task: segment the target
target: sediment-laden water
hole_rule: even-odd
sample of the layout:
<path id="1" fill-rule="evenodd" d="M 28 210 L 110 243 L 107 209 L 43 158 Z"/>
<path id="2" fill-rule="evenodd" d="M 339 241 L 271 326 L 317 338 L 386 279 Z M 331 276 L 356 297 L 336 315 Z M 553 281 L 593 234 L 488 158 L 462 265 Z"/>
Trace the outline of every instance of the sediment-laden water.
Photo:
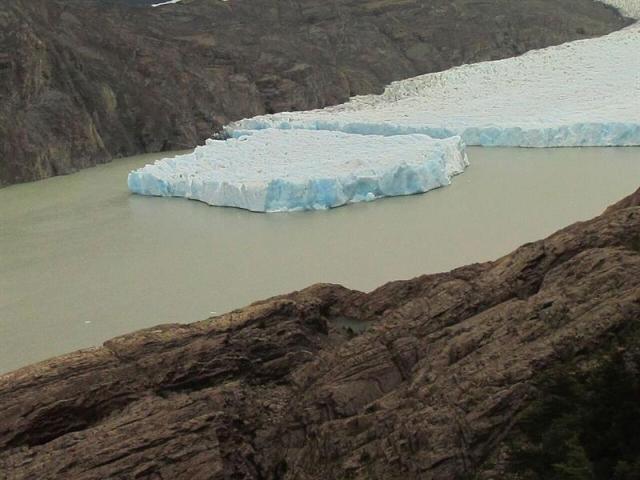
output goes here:
<path id="1" fill-rule="evenodd" d="M 278 214 L 258 214 L 236 209 L 217 208 L 186 200 L 135 196 L 126 191 L 126 173 L 166 154 L 133 157 L 66 176 L 0 190 L 0 373 L 58 354 L 98 344 L 110 337 L 159 323 L 190 322 L 248 304 L 252 301 L 301 288 L 316 282 L 335 282 L 366 291 L 390 280 L 451 269 L 464 264 L 496 258 L 527 241 L 538 239 L 571 222 L 595 216 L 611 203 L 634 190 L 640 183 L 640 148 L 492 149 L 470 148 L 471 167 L 448 187 L 417 196 L 381 200 L 325 211 Z"/>

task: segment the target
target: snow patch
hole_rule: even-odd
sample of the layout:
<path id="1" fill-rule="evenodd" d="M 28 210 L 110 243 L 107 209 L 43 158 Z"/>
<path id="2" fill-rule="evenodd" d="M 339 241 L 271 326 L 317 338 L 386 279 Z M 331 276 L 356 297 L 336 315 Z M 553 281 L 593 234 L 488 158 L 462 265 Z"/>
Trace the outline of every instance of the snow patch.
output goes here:
<path id="1" fill-rule="evenodd" d="M 603 3 L 612 6 L 619 10 L 621 14 L 627 17 L 636 19 L 640 19 L 640 0 L 597 0 Z"/>
<path id="2" fill-rule="evenodd" d="M 180 2 L 182 0 L 169 0 L 164 2 L 153 4 L 152 3 L 151 7 L 157 7 L 170 4 L 175 4 Z"/>

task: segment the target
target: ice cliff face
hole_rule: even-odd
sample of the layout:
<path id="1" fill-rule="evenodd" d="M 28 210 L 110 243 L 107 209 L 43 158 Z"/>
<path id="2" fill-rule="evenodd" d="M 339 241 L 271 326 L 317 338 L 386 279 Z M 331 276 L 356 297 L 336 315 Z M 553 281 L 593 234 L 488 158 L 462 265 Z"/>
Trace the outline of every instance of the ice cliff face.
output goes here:
<path id="1" fill-rule="evenodd" d="M 463 144 L 458 137 L 441 140 L 435 140 L 425 135 L 407 135 L 391 137 L 354 135 L 341 132 L 267 129 L 225 141 L 209 140 L 205 146 L 198 147 L 193 153 L 159 161 L 129 174 L 128 183 L 130 190 L 139 194 L 183 197 L 200 200 L 211 205 L 237 207 L 253 211 L 265 212 L 322 209 L 389 196 L 408 195 L 427 191 L 450 183 L 453 175 L 461 173 L 468 164 Z"/>
<path id="2" fill-rule="evenodd" d="M 437 138 L 459 135 L 468 145 L 540 147 L 579 146 L 640 146 L 640 25 L 635 24 L 622 30 L 603 37 L 572 42 L 527 53 L 519 57 L 467 65 L 392 83 L 382 94 L 356 97 L 346 104 L 319 110 L 261 116 L 233 123 L 226 128 L 229 134 L 236 136 L 247 130 L 266 128 L 328 130 L 365 134 L 390 135 L 421 133 Z M 626 11 L 630 12 L 640 8 L 640 2 L 627 2 Z"/>

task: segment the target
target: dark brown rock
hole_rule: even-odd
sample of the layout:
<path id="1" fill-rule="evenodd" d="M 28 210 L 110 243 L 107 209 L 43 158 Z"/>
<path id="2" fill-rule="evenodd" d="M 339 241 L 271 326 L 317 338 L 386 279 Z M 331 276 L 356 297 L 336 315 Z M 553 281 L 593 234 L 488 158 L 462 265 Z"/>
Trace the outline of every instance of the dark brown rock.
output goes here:
<path id="1" fill-rule="evenodd" d="M 165 325 L 113 339 L 100 348 L 89 349 L 40 363 L 0 377 L 0 473 L 7 479 L 92 479 L 117 478 L 190 479 L 275 478 L 306 479 L 348 478 L 369 479 L 454 479 L 474 469 L 493 451 L 532 396 L 532 382 L 539 373 L 580 353 L 584 355 L 601 347 L 610 334 L 640 320 L 640 190 L 595 219 L 570 226 L 543 240 L 529 244 L 498 260 L 457 269 L 452 272 L 390 283 L 366 295 L 334 285 L 318 285 L 192 325 Z M 343 327 L 357 323 L 368 328 L 358 334 Z"/>
<path id="2" fill-rule="evenodd" d="M 138 0 L 0 0 L 0 186 L 65 173 L 135 153 L 192 148 L 228 121 L 272 111 L 309 109 L 343 102 L 353 95 L 379 92 L 388 82 L 469 62 L 501 58 L 574 39 L 605 34 L 629 23 L 612 9 L 592 0 L 493 0 L 336 0 L 328 3 L 315 0 L 229 0 L 184 0 L 179 4 L 158 8 L 126 6 L 146 3 Z"/>

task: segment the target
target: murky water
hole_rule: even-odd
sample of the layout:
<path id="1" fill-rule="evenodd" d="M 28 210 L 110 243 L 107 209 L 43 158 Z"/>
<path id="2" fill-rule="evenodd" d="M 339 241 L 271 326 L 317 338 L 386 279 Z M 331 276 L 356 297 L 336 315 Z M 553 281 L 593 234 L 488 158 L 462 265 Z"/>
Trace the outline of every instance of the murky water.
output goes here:
<path id="1" fill-rule="evenodd" d="M 387 199 L 325 211 L 282 214 L 259 214 L 233 209 L 216 208 L 181 199 L 150 198 L 130 195 L 126 188 L 126 172 L 164 155 L 138 156 L 64 177 L 0 189 L 0 371 L 6 371 L 68 351 L 97 344 L 113 336 L 160 323 L 195 321 L 269 296 L 304 287 L 315 282 L 335 282 L 366 291 L 390 280 L 406 278 L 501 256 L 524 242 L 538 239 L 573 221 L 589 218 L 640 185 L 640 149 L 470 149 L 471 167 L 449 187 L 412 197 Z"/>

